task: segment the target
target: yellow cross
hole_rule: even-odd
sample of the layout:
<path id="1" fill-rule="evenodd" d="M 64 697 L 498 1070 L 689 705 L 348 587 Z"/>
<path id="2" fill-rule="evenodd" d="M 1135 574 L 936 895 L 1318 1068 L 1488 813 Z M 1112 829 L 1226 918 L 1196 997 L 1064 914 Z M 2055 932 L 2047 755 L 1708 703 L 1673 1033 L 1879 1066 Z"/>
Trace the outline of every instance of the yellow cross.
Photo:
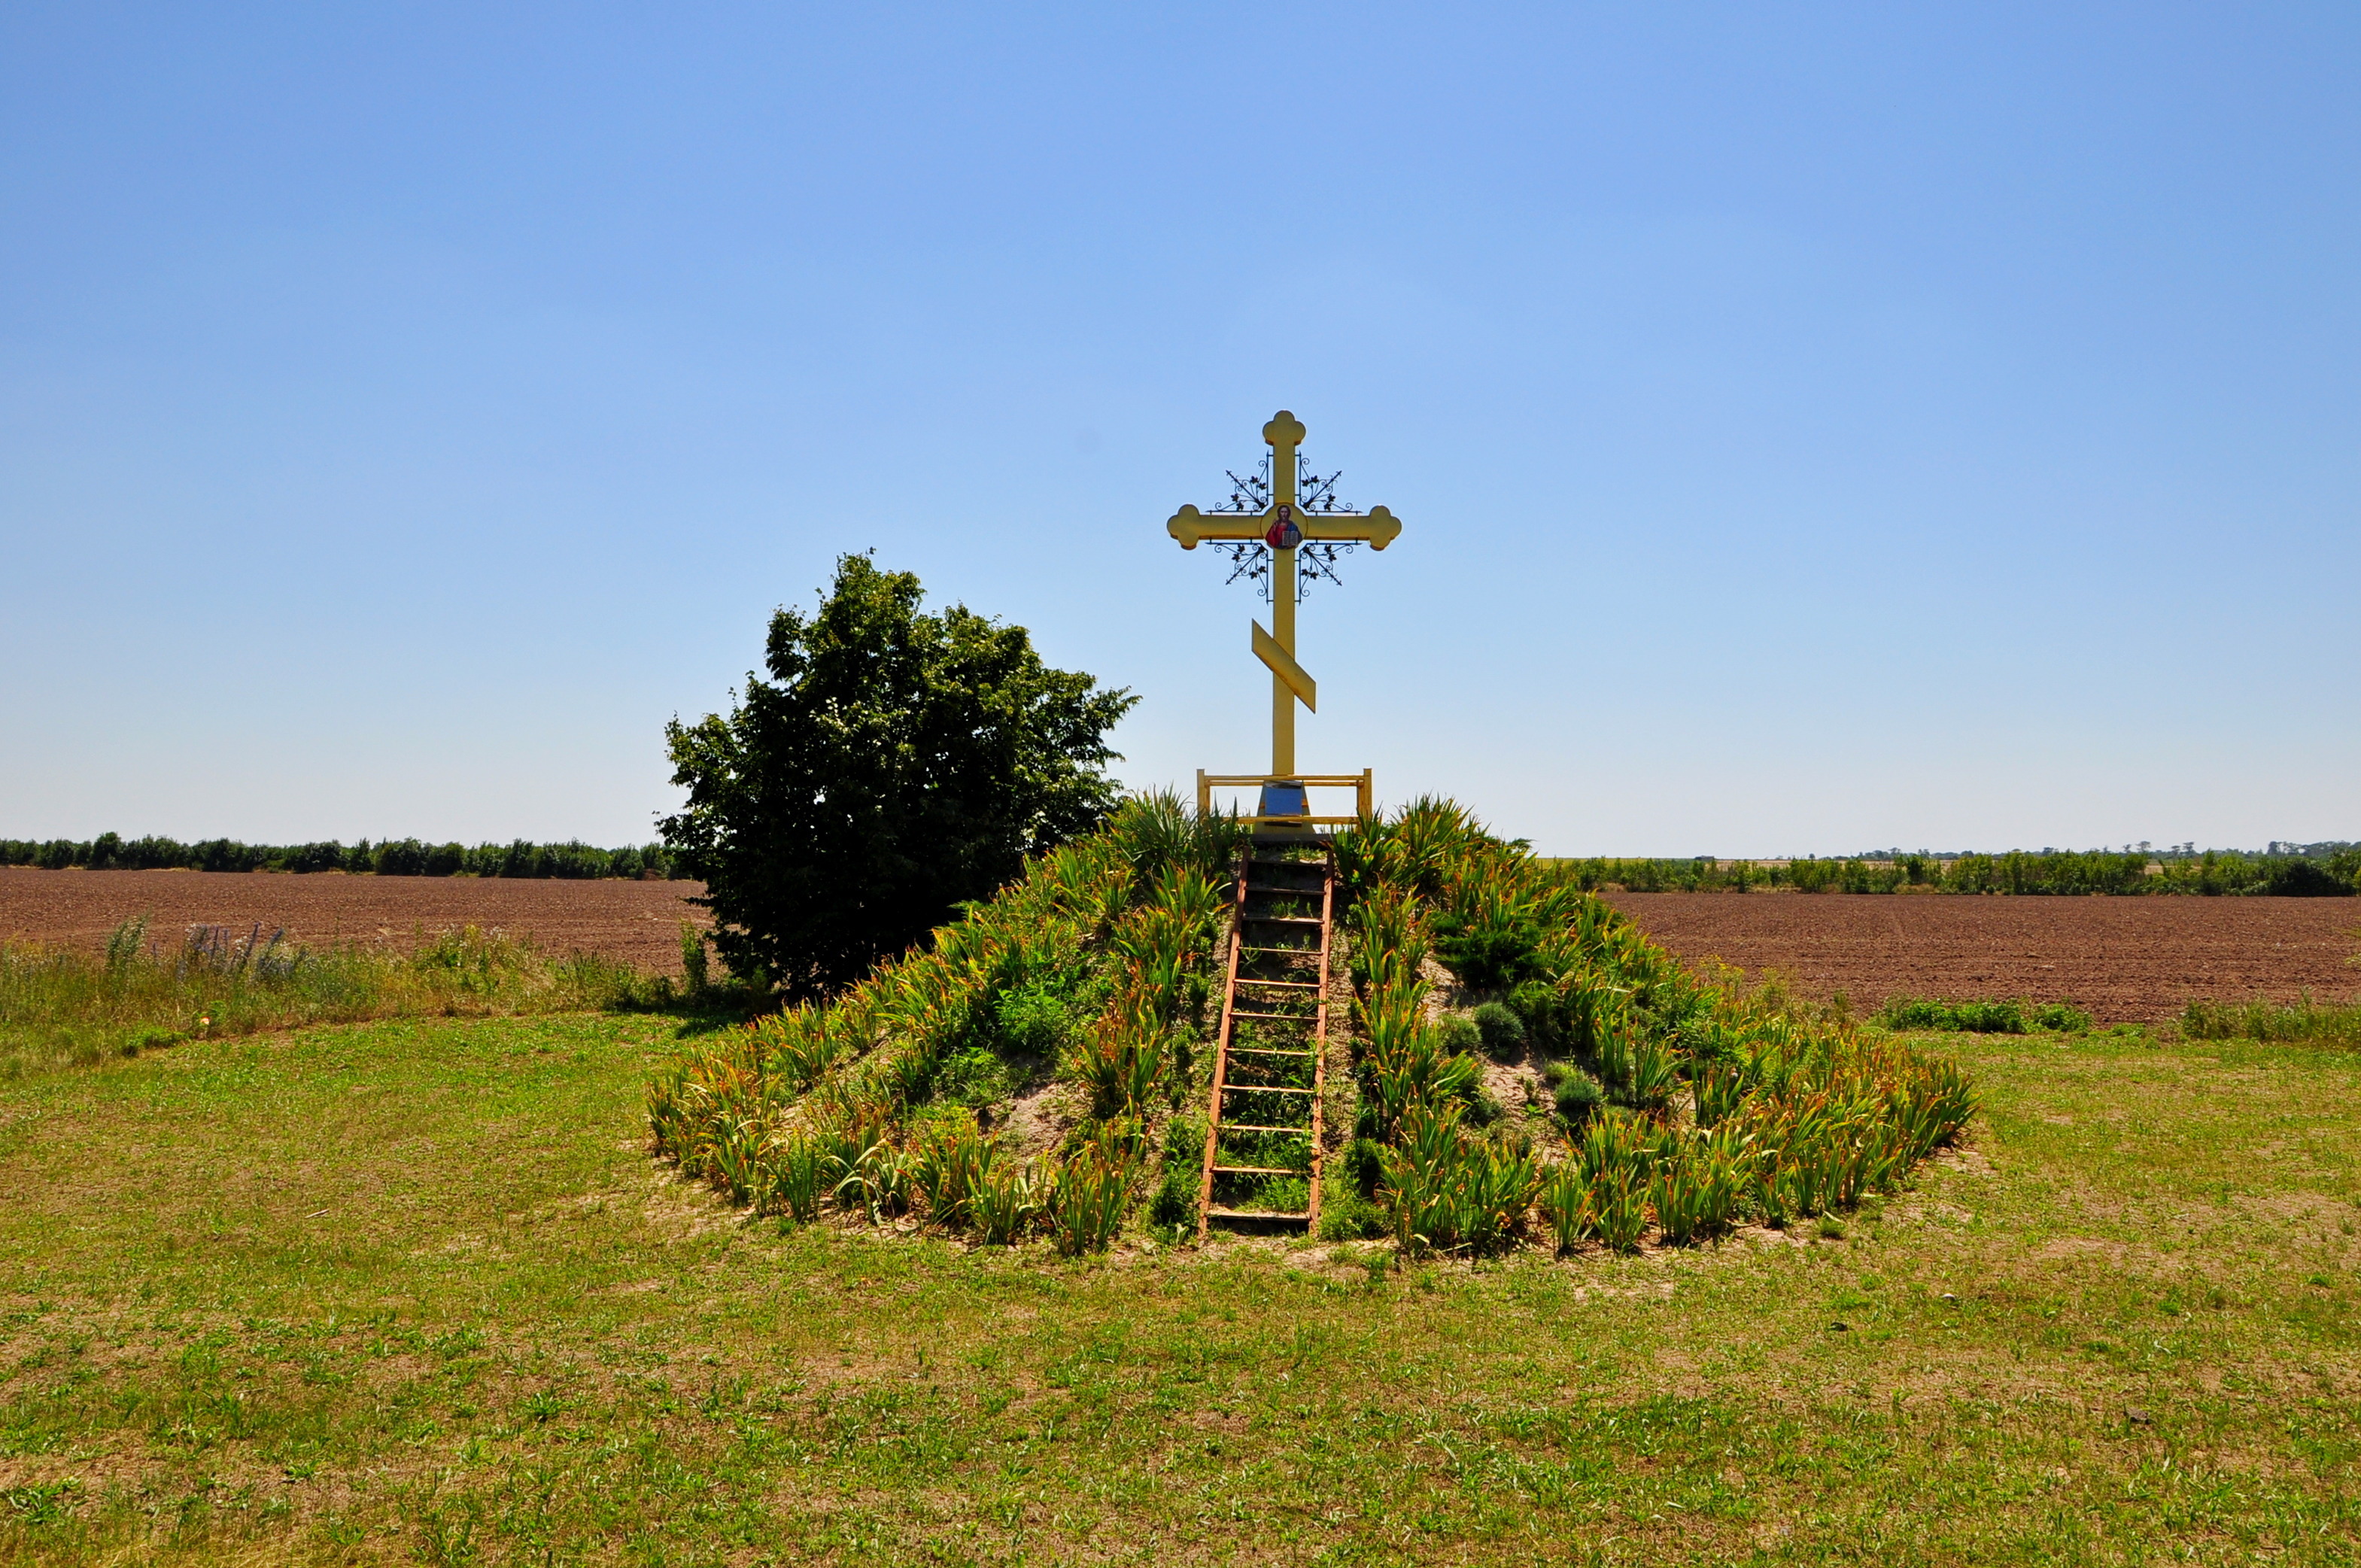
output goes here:
<path id="1" fill-rule="evenodd" d="M 1303 513 L 1297 499 L 1297 450 L 1307 430 L 1284 409 L 1263 427 L 1263 438 L 1273 450 L 1270 507 L 1259 514 L 1206 514 L 1186 504 L 1168 521 L 1168 532 L 1186 549 L 1194 549 L 1201 541 L 1265 541 L 1272 545 L 1274 630 L 1267 633 L 1257 620 L 1253 626 L 1252 650 L 1272 670 L 1272 778 L 1295 777 L 1294 702 L 1316 711 L 1316 684 L 1296 661 L 1297 550 L 1285 531 L 1290 525 L 1301 541 L 1364 542 L 1381 551 L 1400 532 L 1401 523 L 1382 505 L 1366 513 Z"/>

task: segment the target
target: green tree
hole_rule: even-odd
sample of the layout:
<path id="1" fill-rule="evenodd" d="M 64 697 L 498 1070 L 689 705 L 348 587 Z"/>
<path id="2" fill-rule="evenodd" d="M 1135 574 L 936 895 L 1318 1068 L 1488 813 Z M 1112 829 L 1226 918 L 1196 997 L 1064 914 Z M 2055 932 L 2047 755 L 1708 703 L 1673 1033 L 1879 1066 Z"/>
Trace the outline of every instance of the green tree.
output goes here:
<path id="1" fill-rule="evenodd" d="M 1117 800 L 1104 734 L 1138 700 L 1124 689 L 1102 689 L 1092 675 L 1045 666 L 1025 630 L 954 606 L 940 615 L 920 613 L 923 592 L 916 575 L 881 571 L 865 554 L 840 558 L 832 589 L 811 618 L 784 608 L 772 618 L 766 651 L 767 681 L 750 673 L 741 703 L 729 713 L 666 726 L 674 783 L 688 792 L 686 807 L 659 825 L 687 874 L 703 879 L 715 921 L 714 945 L 734 974 L 765 973 L 796 999 L 820 994 L 862 978 L 879 959 L 901 951 L 953 915 L 959 903 L 986 897 L 1018 873 L 1025 857 L 1094 827 Z"/>

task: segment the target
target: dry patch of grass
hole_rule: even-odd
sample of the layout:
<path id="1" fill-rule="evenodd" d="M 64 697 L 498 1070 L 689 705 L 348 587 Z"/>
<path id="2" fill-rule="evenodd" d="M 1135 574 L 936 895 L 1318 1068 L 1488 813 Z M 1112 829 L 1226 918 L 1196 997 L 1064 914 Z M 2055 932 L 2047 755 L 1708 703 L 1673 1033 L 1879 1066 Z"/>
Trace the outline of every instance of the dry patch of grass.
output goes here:
<path id="1" fill-rule="evenodd" d="M 2361 1541 L 2361 1062 L 2266 1043 L 1958 1039 L 1988 1103 L 1969 1146 L 1922 1169 L 1913 1190 L 1848 1217 L 1841 1240 L 1802 1229 L 1641 1255 L 1399 1265 L 1374 1249 L 1255 1240 L 1078 1263 L 880 1232 L 751 1225 L 714 1198 L 652 1171 L 639 1141 L 640 1085 L 675 1042 L 664 1019 L 567 1016 L 394 1022 L 217 1041 L 0 1090 L 0 1561 L 664 1562 L 2149 1561 L 2351 1562 Z"/>

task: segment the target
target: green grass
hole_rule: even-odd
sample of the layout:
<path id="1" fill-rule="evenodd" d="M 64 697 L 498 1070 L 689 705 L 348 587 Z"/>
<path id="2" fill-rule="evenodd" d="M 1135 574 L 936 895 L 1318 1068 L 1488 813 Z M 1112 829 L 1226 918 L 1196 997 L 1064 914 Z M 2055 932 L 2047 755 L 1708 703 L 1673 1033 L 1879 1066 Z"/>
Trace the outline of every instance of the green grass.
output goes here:
<path id="1" fill-rule="evenodd" d="M 643 1152 L 642 1085 L 677 1043 L 669 1019 L 571 1015 L 396 1021 L 214 1040 L 0 1087 L 0 1561 L 835 1562 L 2343 1562 L 2360 1551 L 2361 1061 L 2309 1048 L 2114 1036 L 1951 1037 L 1986 1105 L 1964 1151 L 1922 1168 L 1913 1188 L 1845 1217 L 1842 1240 L 1753 1233 L 1702 1250 L 1395 1266 L 1357 1248 L 1245 1241 L 1083 1260 L 818 1224 L 784 1234 L 664 1172 Z"/>

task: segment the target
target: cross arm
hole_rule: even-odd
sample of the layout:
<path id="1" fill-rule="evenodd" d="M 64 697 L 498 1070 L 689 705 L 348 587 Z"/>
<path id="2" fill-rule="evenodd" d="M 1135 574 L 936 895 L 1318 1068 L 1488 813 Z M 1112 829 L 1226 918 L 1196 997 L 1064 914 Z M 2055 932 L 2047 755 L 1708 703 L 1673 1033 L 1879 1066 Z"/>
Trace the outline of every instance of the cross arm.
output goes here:
<path id="1" fill-rule="evenodd" d="M 1193 505 L 1183 505 L 1168 522 L 1168 532 L 1185 549 L 1193 550 L 1202 540 L 1234 541 L 1261 540 L 1270 524 L 1267 515 L 1247 513 L 1202 513 Z"/>
<path id="2" fill-rule="evenodd" d="M 1334 513 L 1299 514 L 1297 521 L 1307 540 L 1325 542 L 1365 542 L 1380 552 L 1400 533 L 1402 523 L 1381 504 L 1366 514 Z"/>
<path id="3" fill-rule="evenodd" d="M 1401 522 L 1382 505 L 1366 514 L 1296 512 L 1295 521 L 1307 540 L 1322 542 L 1364 542 L 1381 551 L 1401 532 Z M 1168 522 L 1168 532 L 1186 549 L 1194 549 L 1202 541 L 1261 541 L 1271 525 L 1273 512 L 1203 514 L 1194 505 L 1184 505 Z"/>

